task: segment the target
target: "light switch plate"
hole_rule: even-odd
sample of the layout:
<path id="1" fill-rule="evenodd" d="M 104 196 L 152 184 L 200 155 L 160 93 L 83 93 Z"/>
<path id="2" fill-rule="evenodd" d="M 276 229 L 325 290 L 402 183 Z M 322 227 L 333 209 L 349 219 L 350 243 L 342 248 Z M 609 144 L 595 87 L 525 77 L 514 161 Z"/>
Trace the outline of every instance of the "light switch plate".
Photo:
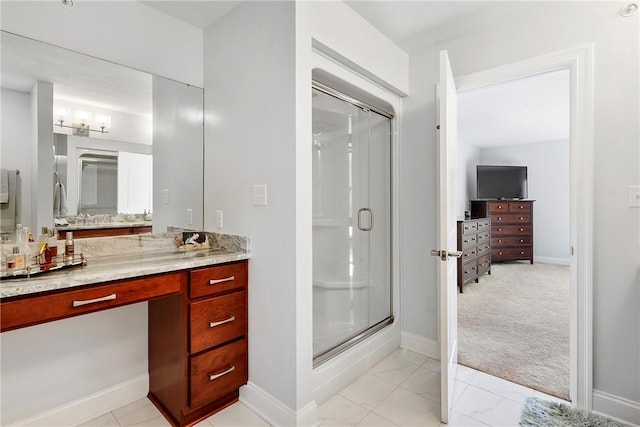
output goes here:
<path id="1" fill-rule="evenodd" d="M 170 194 L 169 189 L 163 189 L 162 192 L 162 203 L 165 204 L 169 204 L 170 198 Z"/>
<path id="2" fill-rule="evenodd" d="M 267 206 L 267 184 L 261 185 L 254 185 L 253 188 L 252 198 L 254 206 Z"/>
<path id="3" fill-rule="evenodd" d="M 223 211 L 221 210 L 216 210 L 216 214 L 215 219 L 216 227 L 222 229 L 223 227 Z"/>
<path id="4" fill-rule="evenodd" d="M 640 185 L 630 185 L 628 191 L 628 203 L 629 207 L 640 207 Z"/>

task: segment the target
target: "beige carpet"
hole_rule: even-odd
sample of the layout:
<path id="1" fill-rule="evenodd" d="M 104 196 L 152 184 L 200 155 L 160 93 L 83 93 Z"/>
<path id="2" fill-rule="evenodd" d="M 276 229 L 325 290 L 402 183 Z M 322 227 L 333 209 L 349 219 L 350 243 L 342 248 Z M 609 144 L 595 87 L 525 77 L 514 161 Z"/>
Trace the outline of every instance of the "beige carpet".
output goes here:
<path id="1" fill-rule="evenodd" d="M 463 294 L 458 294 L 458 317 L 459 363 L 504 379 L 568 400 L 569 390 L 569 266 L 536 263 L 518 262 L 492 264 L 492 275 L 481 275 L 479 283 L 466 284 Z"/>

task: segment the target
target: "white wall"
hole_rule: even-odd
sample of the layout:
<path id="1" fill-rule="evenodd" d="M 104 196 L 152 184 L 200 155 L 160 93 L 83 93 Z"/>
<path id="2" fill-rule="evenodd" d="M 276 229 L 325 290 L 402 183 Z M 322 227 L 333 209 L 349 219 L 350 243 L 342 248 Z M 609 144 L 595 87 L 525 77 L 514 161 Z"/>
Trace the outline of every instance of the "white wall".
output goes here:
<path id="1" fill-rule="evenodd" d="M 37 327 L 37 333 L 30 328 L 0 335 L 2 362 L 2 426 L 28 415 L 34 415 L 98 392 L 109 386 L 115 386 L 128 379 L 147 375 L 147 304 L 138 304 L 125 309 L 130 311 L 126 316 L 117 310 L 55 322 Z M 160 13 L 137 2 L 76 2 L 76 7 L 69 12 L 54 1 L 14 2 L 2 1 L 0 5 L 2 29 L 75 50 L 155 74 L 202 86 L 202 31 Z M 70 377 L 63 375 L 72 369 L 81 375 Z M 32 384 L 39 384 L 38 393 L 33 393 Z M 146 392 L 137 391 L 136 399 L 145 396 Z M 78 329 L 83 333 L 74 334 L 67 331 Z M 23 387 L 31 387 L 28 394 Z M 50 376 L 43 379 L 42 372 Z"/>
<path id="2" fill-rule="evenodd" d="M 0 23 L 3 30 L 25 36 L 161 76 L 201 87 L 203 83 L 202 52 L 202 30 L 194 27 L 135 1 L 78 1 L 72 9 L 63 8 L 57 1 L 1 1 Z"/>
<path id="3" fill-rule="evenodd" d="M 533 215 L 534 247 L 534 258 L 536 262 L 549 262 L 569 265 L 570 231 L 569 150 L 569 141 L 558 141 L 545 143 L 527 144 L 499 147 L 484 147 L 479 150 L 479 157 L 472 167 L 475 172 L 475 164 L 498 165 L 508 165 L 527 166 L 528 190 L 528 199 L 535 200 Z M 472 191 L 473 197 L 476 191 Z"/>
<path id="4" fill-rule="evenodd" d="M 30 196 L 32 159 L 29 154 L 32 138 L 30 94 L 2 88 L 0 101 L 1 105 L 1 133 L 2 143 L 0 147 L 0 157 L 1 167 L 7 169 L 19 169 L 21 182 L 19 206 L 15 207 L 19 210 L 17 222 L 31 228 L 31 200 Z"/>
<path id="5" fill-rule="evenodd" d="M 293 2 L 246 2 L 237 7 L 205 31 L 205 183 L 205 229 L 215 229 L 215 210 L 222 210 L 224 214 L 224 232 L 251 236 L 254 256 L 249 263 L 250 290 L 249 295 L 249 380 L 289 407 L 296 409 L 296 339 L 295 164 L 295 19 Z M 254 184 L 267 184 L 268 207 L 252 207 L 251 191 Z"/>
<path id="6" fill-rule="evenodd" d="M 224 210 L 224 232 L 251 235 L 254 255 L 250 263 L 249 327 L 250 387 L 261 390 L 284 407 L 282 422 L 303 425 L 305 416 L 313 406 L 312 332 L 311 161 L 311 72 L 313 65 L 312 45 L 317 42 L 323 46 L 323 53 L 338 58 L 349 56 L 349 61 L 386 83 L 389 88 L 403 88 L 407 80 L 407 56 L 386 41 L 380 43 L 380 52 L 363 49 L 362 41 L 371 35 L 366 44 L 374 46 L 383 36 L 341 2 L 244 2 L 205 31 L 205 183 L 205 228 L 215 228 L 215 210 Z M 251 206 L 251 187 L 255 184 L 268 184 L 268 207 Z M 351 24 L 364 32 L 359 33 Z"/>
<path id="7" fill-rule="evenodd" d="M 594 389 L 635 402 L 640 402 L 640 338 L 635 327 L 621 325 L 639 325 L 640 291 L 637 261 L 640 257 L 638 210 L 627 207 L 627 186 L 640 182 L 638 81 L 639 45 L 638 18 L 621 18 L 618 12 L 622 4 L 617 2 L 584 2 L 577 8 L 571 3 L 549 3 L 522 3 L 521 9 L 502 24 L 468 35 L 462 35 L 412 55 L 410 61 L 411 96 L 404 101 L 404 111 L 402 171 L 413 179 L 404 181 L 402 219 L 410 233 L 403 233 L 403 325 L 406 330 L 430 339 L 436 339 L 437 314 L 435 304 L 437 294 L 435 260 L 424 260 L 435 239 L 436 218 L 435 201 L 436 187 L 435 90 L 439 49 L 448 49 L 454 74 L 459 76 L 590 42 L 594 42 L 594 103 L 595 107 L 594 134 L 595 151 L 594 218 Z"/>
<path id="8" fill-rule="evenodd" d="M 479 148 L 462 140 L 458 139 L 457 151 L 458 163 L 457 167 L 459 172 L 458 177 L 456 198 L 457 196 L 457 217 L 460 219 L 464 217 L 464 212 L 470 210 L 470 205 L 469 200 L 475 198 L 476 194 L 476 167 L 480 153 Z"/>

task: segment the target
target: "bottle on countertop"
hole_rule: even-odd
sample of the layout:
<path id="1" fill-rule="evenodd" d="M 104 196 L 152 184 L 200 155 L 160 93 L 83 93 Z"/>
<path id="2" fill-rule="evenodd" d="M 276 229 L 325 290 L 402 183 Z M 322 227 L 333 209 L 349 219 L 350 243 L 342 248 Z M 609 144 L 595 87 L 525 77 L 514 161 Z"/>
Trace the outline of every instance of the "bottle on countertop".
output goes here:
<path id="1" fill-rule="evenodd" d="M 66 232 L 65 251 L 65 259 L 70 262 L 73 262 L 74 253 L 74 249 L 73 232 Z"/>

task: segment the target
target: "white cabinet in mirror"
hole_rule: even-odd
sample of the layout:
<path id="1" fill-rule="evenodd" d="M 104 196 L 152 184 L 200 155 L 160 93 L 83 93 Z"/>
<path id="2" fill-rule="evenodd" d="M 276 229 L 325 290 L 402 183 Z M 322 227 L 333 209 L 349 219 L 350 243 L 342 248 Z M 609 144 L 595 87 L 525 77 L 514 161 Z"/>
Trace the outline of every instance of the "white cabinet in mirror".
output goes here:
<path id="1" fill-rule="evenodd" d="M 3 170 L 21 170 L 13 194 L 15 206 L 14 224 L 20 223 L 33 230 L 54 226 L 54 217 L 69 216 L 70 222 L 81 216 L 143 217 L 153 212 L 154 232 L 164 232 L 167 226 L 188 226 L 184 223 L 185 209 L 194 211 L 193 228 L 203 227 L 202 210 L 202 162 L 193 162 L 200 167 L 185 177 L 184 170 L 175 166 L 176 158 L 202 159 L 203 141 L 202 110 L 203 89 L 198 88 L 0 30 L 2 80 L 1 109 L 2 132 L 0 164 Z M 154 202 L 154 175 L 165 190 L 186 196 L 169 203 Z M 10 224 L 3 220 L 2 235 L 11 238 Z M 164 129 L 181 129 L 180 134 L 168 133 Z M 171 94 L 167 96 L 167 83 L 171 84 Z M 199 114 L 192 114 L 194 108 L 199 109 Z"/>

